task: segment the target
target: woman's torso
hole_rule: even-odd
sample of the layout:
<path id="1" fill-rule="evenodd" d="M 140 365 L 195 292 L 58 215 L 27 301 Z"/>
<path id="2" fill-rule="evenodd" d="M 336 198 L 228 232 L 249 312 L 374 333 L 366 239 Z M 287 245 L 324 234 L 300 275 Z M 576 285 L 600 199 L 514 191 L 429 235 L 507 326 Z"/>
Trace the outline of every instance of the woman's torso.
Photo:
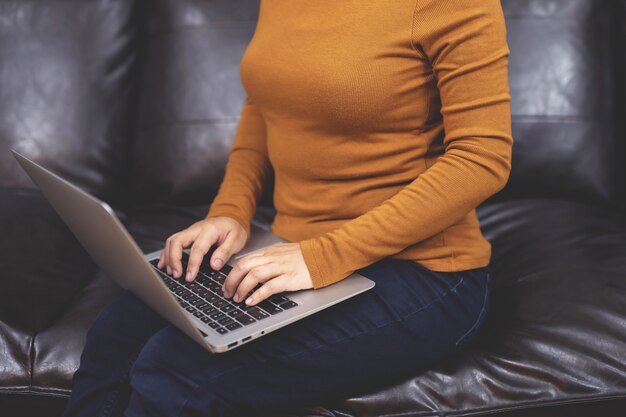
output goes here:
<path id="1" fill-rule="evenodd" d="M 266 123 L 268 154 L 275 173 L 274 205 L 277 213 L 271 227 L 273 232 L 291 241 L 307 239 L 332 230 L 374 208 L 412 182 L 443 154 L 444 129 L 437 81 L 429 62 L 421 58 L 412 43 L 414 1 L 381 0 L 375 2 L 322 0 L 318 1 L 262 0 L 256 31 L 241 61 L 241 79 L 246 92 L 261 112 Z M 481 234 L 476 214 L 473 210 L 453 226 L 409 247 L 393 257 L 415 260 L 434 270 L 456 270 L 487 265 L 492 246 Z M 465 265 L 453 262 L 465 258 L 474 261 Z"/>

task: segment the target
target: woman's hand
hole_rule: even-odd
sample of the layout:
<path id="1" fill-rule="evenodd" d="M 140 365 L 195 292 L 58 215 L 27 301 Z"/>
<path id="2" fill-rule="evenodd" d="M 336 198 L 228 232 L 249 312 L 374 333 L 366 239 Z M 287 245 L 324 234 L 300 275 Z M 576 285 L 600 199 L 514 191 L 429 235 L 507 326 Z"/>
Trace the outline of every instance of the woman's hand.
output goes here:
<path id="1" fill-rule="evenodd" d="M 252 252 L 243 257 L 239 258 L 224 282 L 224 294 L 228 299 L 232 295 L 235 302 L 243 301 L 244 297 L 260 283 L 264 284 L 252 294 L 246 301 L 246 305 L 255 305 L 274 294 L 282 292 L 313 288 L 311 277 L 300 248 L 299 243 L 278 243 Z"/>
<path id="2" fill-rule="evenodd" d="M 244 228 L 233 218 L 222 216 L 206 218 L 197 222 L 185 229 L 170 236 L 166 241 L 166 245 L 161 254 L 157 267 L 161 269 L 166 266 L 168 274 L 180 279 L 183 271 L 181 260 L 182 256 L 182 249 L 193 244 L 190 250 L 186 276 L 186 281 L 193 281 L 198 273 L 199 267 L 204 257 L 213 245 L 218 245 L 211 257 L 209 264 L 213 269 L 218 270 L 229 260 L 232 255 L 240 251 L 246 244 L 248 237 Z"/>

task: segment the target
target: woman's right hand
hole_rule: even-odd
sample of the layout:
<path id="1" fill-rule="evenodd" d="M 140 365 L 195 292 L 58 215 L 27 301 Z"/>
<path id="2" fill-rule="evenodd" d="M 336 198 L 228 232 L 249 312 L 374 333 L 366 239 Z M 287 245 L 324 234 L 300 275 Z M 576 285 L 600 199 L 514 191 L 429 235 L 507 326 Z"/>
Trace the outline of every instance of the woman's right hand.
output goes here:
<path id="1" fill-rule="evenodd" d="M 229 260 L 232 255 L 242 250 L 248 239 L 247 233 L 240 223 L 233 218 L 222 216 L 204 218 L 185 229 L 174 234 L 167 238 L 165 247 L 161 254 L 157 267 L 162 270 L 165 265 L 168 274 L 176 278 L 180 278 L 183 272 L 181 260 L 183 249 L 191 245 L 185 280 L 189 282 L 194 280 L 204 257 L 213 245 L 218 245 L 211 257 L 209 264 L 213 269 L 218 270 Z"/>

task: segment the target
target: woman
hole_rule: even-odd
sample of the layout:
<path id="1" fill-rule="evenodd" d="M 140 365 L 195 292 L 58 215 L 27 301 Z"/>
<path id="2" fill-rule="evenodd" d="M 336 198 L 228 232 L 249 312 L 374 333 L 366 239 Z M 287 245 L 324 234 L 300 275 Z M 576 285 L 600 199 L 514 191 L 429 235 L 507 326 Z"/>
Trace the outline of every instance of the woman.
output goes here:
<path id="1" fill-rule="evenodd" d="M 481 233 L 474 208 L 506 185 L 511 165 L 510 99 L 507 72 L 509 51 L 500 0 L 315 1 L 263 0 L 255 34 L 241 62 L 241 79 L 247 95 L 222 185 L 205 219 L 169 237 L 158 264 L 177 279 L 194 280 L 202 257 L 215 245 L 216 250 L 206 261 L 217 270 L 245 245 L 258 200 L 274 169 L 276 216 L 270 230 L 289 241 L 240 258 L 224 283 L 224 294 L 236 301 L 256 304 L 274 293 L 329 286 L 356 271 L 376 282 L 375 288 L 227 352 L 211 355 L 128 292 L 102 310 L 89 332 L 65 416 L 174 416 L 273 415 L 302 407 L 371 392 L 404 380 L 457 355 L 480 330 L 488 307 L 491 246 Z M 188 269 L 182 272 L 181 250 L 192 247 Z"/>

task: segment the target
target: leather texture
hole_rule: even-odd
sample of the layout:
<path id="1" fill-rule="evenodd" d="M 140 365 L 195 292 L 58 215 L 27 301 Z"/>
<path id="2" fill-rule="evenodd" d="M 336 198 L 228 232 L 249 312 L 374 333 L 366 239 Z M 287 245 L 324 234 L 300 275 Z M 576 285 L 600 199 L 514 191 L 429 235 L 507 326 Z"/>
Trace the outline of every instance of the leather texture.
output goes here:
<path id="1" fill-rule="evenodd" d="M 244 0 L 205 1 L 201 0 L 156 0 L 146 3 L 142 24 L 142 58 L 140 112 L 132 167 L 133 206 L 164 202 L 187 205 L 210 204 L 220 184 L 245 95 L 239 76 L 239 62 L 255 28 L 258 11 L 258 3 Z M 264 191 L 263 203 L 271 205 L 272 188 Z"/>
<path id="2" fill-rule="evenodd" d="M 619 160 L 615 158 L 617 145 L 614 122 L 616 115 L 616 91 L 614 82 L 615 52 L 613 40 L 614 1 L 564 0 L 534 0 L 530 1 L 502 1 L 507 26 L 509 45 L 511 50 L 510 67 L 511 106 L 513 134 L 516 144 L 509 187 L 502 197 L 533 196 L 573 199 L 581 201 L 608 203 L 619 190 L 616 173 Z"/>
<path id="3" fill-rule="evenodd" d="M 0 290 L 0 415 L 60 415 L 78 365 L 87 330 L 100 309 L 121 291 L 96 266 L 9 153 L 12 147 L 110 203 L 145 252 L 159 249 L 166 237 L 203 217 L 219 187 L 245 95 L 240 83 L 238 64 L 255 27 L 259 0 L 2 0 L 0 8 Z M 302 409 L 298 416 L 476 416 L 618 415 L 626 403 L 626 213 L 626 142 L 624 112 L 626 56 L 626 0 L 502 0 L 508 31 L 514 143 L 512 173 L 507 187 L 477 208 L 482 230 L 494 249 L 491 266 L 494 288 L 490 310 L 481 333 L 458 358 L 382 390 Z M 274 215 L 271 188 L 265 192 L 255 220 L 268 225 Z"/>
<path id="4" fill-rule="evenodd" d="M 118 205 L 127 201 L 129 165 L 133 140 L 132 129 L 138 93 L 136 75 L 138 67 L 137 56 L 138 51 L 137 2 L 125 0 L 76 0 L 58 1 L 20 0 L 0 2 L 0 141 L 3 150 L 0 154 L 0 185 L 32 187 L 30 180 L 7 149 L 11 147 L 40 161 L 97 196 Z"/>

